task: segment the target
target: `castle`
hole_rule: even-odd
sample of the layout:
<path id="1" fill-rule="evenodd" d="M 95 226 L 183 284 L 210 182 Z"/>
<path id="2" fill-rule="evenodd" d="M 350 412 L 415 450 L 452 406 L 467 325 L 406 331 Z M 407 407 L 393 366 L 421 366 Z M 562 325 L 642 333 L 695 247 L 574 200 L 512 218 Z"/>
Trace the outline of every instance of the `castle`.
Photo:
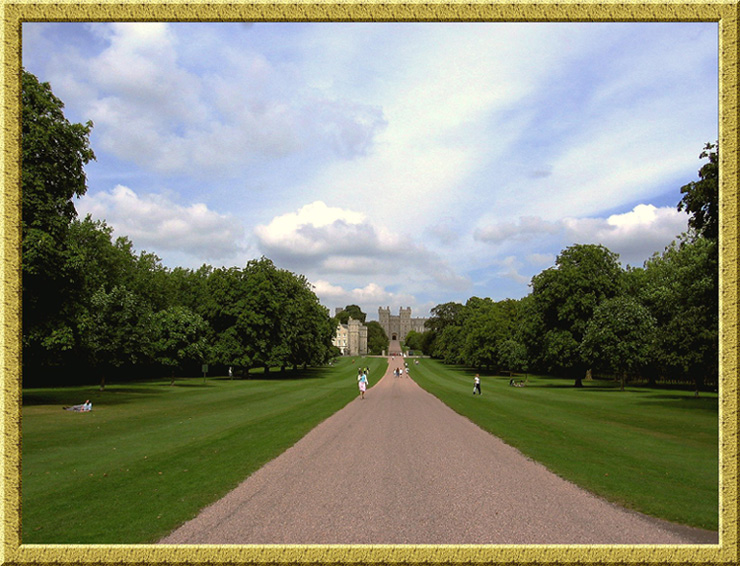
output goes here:
<path id="1" fill-rule="evenodd" d="M 368 331 L 367 326 L 363 325 L 359 320 L 355 320 L 350 317 L 347 324 L 338 324 L 335 336 L 332 340 L 332 344 L 340 349 L 341 355 L 360 356 L 367 355 L 368 351 Z M 337 314 L 343 309 L 337 309 Z"/>
<path id="2" fill-rule="evenodd" d="M 350 317 L 347 324 L 339 324 L 332 342 L 334 346 L 338 347 L 342 355 L 357 356 L 363 356 L 368 354 L 368 328 L 358 320 L 353 319 Z M 425 332 L 425 326 L 426 318 L 411 318 L 411 308 L 400 308 L 399 315 L 391 315 L 389 307 L 384 308 L 380 307 L 378 311 L 380 323 L 390 341 L 396 340 L 403 341 L 411 330 L 421 333 Z M 336 308 L 336 315 L 344 309 Z"/>
<path id="3" fill-rule="evenodd" d="M 403 341 L 410 331 L 415 331 L 421 333 L 425 332 L 425 325 L 426 318 L 411 318 L 411 308 L 400 308 L 399 315 L 391 315 L 389 306 L 385 308 L 379 307 L 378 311 L 379 317 L 379 322 L 389 339 Z"/>

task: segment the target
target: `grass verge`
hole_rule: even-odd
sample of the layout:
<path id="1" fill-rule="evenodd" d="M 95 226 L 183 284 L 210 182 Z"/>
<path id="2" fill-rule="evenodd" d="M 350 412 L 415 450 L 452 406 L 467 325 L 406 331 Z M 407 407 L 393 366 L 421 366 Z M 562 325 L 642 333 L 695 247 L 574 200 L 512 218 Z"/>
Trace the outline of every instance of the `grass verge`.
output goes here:
<path id="1" fill-rule="evenodd" d="M 454 410 L 545 466 L 558 475 L 622 506 L 674 522 L 715 531 L 718 527 L 719 474 L 718 397 L 716 393 L 695 398 L 693 392 L 643 387 L 627 387 L 623 393 L 615 382 L 587 381 L 582 389 L 572 387 L 573 381 L 529 375 L 526 388 L 509 387 L 509 377 L 481 375 L 482 396 L 472 396 L 474 371 L 444 365 L 426 358 L 411 371 L 415 381 Z"/>
<path id="2" fill-rule="evenodd" d="M 154 542 L 233 489 L 250 474 L 297 442 L 300 438 L 357 396 L 356 367 L 369 366 L 372 385 L 386 372 L 387 360 L 380 358 L 344 359 L 333 366 L 284 374 L 256 375 L 260 379 L 234 380 L 223 378 L 178 379 L 173 387 L 168 379 L 107 386 L 102 394 L 96 387 L 53 388 L 24 390 L 22 416 L 22 544 L 125 544 Z M 78 404 L 89 398 L 93 403 L 92 413 L 74 413 L 62 410 L 63 405 Z"/>

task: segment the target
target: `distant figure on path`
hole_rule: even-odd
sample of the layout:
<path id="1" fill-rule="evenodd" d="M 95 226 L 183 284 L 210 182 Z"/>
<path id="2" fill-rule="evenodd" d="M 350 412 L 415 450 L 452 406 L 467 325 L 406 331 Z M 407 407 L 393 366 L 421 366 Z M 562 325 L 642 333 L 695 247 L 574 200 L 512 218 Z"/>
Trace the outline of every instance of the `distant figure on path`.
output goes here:
<path id="1" fill-rule="evenodd" d="M 474 387 L 473 394 L 474 396 L 476 392 L 476 390 L 479 395 L 481 395 L 480 381 L 479 374 L 476 374 L 474 380 L 475 384 Z"/>
<path id="2" fill-rule="evenodd" d="M 358 376 L 358 384 L 361 397 L 361 399 L 364 399 L 364 395 L 366 390 L 367 384 L 368 383 L 366 374 L 362 372 L 360 372 Z"/>

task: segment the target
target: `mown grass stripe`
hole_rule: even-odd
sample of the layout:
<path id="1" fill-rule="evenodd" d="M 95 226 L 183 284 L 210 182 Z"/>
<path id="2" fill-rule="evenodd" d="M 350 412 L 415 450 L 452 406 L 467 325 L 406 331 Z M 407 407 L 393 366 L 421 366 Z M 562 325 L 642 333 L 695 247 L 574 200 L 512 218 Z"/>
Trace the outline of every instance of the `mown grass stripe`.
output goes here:
<path id="1" fill-rule="evenodd" d="M 67 388 L 24 391 L 22 423 L 22 539 L 24 544 L 65 543 L 152 543 L 239 484 L 244 478 L 291 446 L 323 420 L 357 396 L 356 373 L 358 365 L 370 367 L 371 383 L 376 383 L 387 367 L 387 360 L 379 358 L 342 359 L 336 366 L 309 371 L 306 378 L 241 380 L 213 379 L 178 380 L 172 388 L 166 380 L 107 386 L 103 394 L 92 388 Z M 76 414 L 60 410 L 62 405 L 76 403 L 89 397 L 93 402 L 93 413 Z"/>
<path id="2" fill-rule="evenodd" d="M 529 376 L 527 386 L 522 388 L 508 387 L 509 377 L 481 375 L 483 396 L 472 396 L 474 370 L 444 365 L 433 360 L 424 360 L 411 372 L 416 382 L 456 411 L 561 476 L 612 501 L 652 515 L 688 525 L 717 530 L 719 489 L 718 398 L 716 394 L 706 394 L 695 400 L 693 392 L 629 386 L 623 393 L 614 383 L 601 381 L 584 382 L 584 389 L 572 388 L 572 382 L 539 376 Z"/>

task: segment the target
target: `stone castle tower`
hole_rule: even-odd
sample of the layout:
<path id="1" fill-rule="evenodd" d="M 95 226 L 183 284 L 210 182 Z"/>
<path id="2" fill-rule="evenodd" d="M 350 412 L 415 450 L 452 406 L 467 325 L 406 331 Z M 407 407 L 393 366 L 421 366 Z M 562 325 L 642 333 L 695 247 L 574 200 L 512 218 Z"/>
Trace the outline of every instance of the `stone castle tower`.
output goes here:
<path id="1" fill-rule="evenodd" d="M 367 355 L 368 351 L 368 331 L 367 326 L 363 325 L 359 320 L 355 320 L 350 317 L 347 324 L 339 324 L 336 331 L 335 336 L 332 340 L 332 343 L 339 348 L 342 355 L 359 356 Z M 336 308 L 336 315 L 344 309 Z"/>
<path id="2" fill-rule="evenodd" d="M 347 326 L 348 334 L 348 355 L 367 355 L 368 351 L 367 344 L 367 327 L 358 320 L 349 318 Z"/>
<path id="3" fill-rule="evenodd" d="M 401 307 L 399 311 L 399 315 L 391 315 L 389 307 L 379 307 L 378 312 L 380 325 L 385 331 L 389 339 L 403 341 L 408 333 L 412 330 L 421 333 L 425 331 L 424 324 L 427 318 L 412 318 L 412 312 L 410 307 L 405 308 Z"/>

